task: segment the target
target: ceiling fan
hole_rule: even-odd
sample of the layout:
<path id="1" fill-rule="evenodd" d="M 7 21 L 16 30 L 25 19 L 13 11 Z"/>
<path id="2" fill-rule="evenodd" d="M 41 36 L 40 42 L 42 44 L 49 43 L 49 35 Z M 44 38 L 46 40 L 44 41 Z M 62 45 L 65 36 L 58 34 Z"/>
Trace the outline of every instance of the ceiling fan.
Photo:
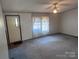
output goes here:
<path id="1" fill-rule="evenodd" d="M 59 8 L 61 8 L 58 6 L 62 6 L 61 7 L 64 6 L 65 7 L 71 5 L 68 3 L 64 3 L 65 0 L 53 0 L 55 1 L 50 0 L 49 2 L 42 2 L 40 3 L 39 1 L 40 4 L 49 5 L 45 8 L 48 9 L 53 10 L 53 13 L 58 13 Z"/>

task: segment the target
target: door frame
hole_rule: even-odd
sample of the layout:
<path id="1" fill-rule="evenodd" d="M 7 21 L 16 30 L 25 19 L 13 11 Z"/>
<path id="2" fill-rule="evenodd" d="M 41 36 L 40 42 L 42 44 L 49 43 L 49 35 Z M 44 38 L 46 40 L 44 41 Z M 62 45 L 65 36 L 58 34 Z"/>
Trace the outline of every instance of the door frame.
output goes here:
<path id="1" fill-rule="evenodd" d="M 18 15 L 5 15 L 5 20 L 6 30 L 6 34 L 8 45 L 9 47 L 11 43 L 10 42 L 9 34 L 8 29 L 7 20 L 7 16 L 18 16 L 19 20 L 19 24 L 20 34 L 21 41 L 16 42 L 16 43 L 21 42 L 22 42 L 22 36 L 21 25 L 20 16 Z M 14 41 L 14 43 L 15 43 L 15 42 Z"/>

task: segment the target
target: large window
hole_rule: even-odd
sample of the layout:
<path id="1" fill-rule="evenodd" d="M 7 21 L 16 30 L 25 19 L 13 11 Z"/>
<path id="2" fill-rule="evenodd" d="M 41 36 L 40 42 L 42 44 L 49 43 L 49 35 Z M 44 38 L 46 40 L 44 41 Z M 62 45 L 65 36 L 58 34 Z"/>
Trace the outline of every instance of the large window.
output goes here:
<path id="1" fill-rule="evenodd" d="M 35 35 L 40 34 L 40 35 L 43 34 L 47 34 L 49 31 L 49 17 L 48 16 L 44 16 L 38 17 L 34 16 L 36 17 L 33 17 L 33 34 L 37 34 Z"/>

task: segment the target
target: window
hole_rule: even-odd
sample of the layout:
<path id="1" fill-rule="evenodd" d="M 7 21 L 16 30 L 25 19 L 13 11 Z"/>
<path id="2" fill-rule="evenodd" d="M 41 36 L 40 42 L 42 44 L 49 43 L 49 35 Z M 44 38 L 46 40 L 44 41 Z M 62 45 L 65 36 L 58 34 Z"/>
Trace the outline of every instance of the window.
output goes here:
<path id="1" fill-rule="evenodd" d="M 37 34 L 35 35 L 40 34 L 47 34 L 49 31 L 49 17 L 47 16 L 43 16 L 39 17 L 33 17 L 33 34 Z"/>
<path id="2" fill-rule="evenodd" d="M 39 17 L 34 17 L 33 20 L 33 33 L 37 34 L 41 32 L 41 21 Z"/>
<path id="3" fill-rule="evenodd" d="M 42 17 L 42 33 L 48 33 L 49 31 L 49 18 L 47 17 Z"/>

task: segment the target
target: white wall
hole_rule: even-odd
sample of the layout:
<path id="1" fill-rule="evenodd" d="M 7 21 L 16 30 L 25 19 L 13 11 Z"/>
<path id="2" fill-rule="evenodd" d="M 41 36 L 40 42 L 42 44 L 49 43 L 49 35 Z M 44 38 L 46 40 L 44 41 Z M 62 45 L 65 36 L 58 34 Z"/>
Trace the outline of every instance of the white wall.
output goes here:
<path id="1" fill-rule="evenodd" d="M 0 6 L 0 59 L 8 59 L 8 54 L 7 41 L 5 31 L 4 22 L 2 14 L 1 4 Z"/>
<path id="2" fill-rule="evenodd" d="M 22 40 L 25 40 L 33 38 L 32 37 L 32 22 L 31 13 L 21 13 L 20 16 L 21 25 L 22 35 Z"/>
<path id="3" fill-rule="evenodd" d="M 60 14 L 50 14 L 50 32 L 51 34 L 58 33 L 59 33 L 60 21 Z"/>
<path id="4" fill-rule="evenodd" d="M 42 13 L 4 13 L 4 15 L 20 15 L 21 26 L 22 36 L 22 40 L 25 40 L 33 38 L 32 37 L 32 16 L 35 15 L 35 16 L 40 15 L 38 16 L 43 15 L 48 15 L 50 18 L 49 22 L 50 22 L 49 26 L 50 24 L 49 28 L 50 26 L 50 30 L 49 34 L 56 33 L 58 32 L 58 23 L 59 25 L 58 20 L 59 22 L 58 18 L 59 20 L 58 16 L 60 16 L 58 14 L 52 15 L 54 14 Z"/>
<path id="5" fill-rule="evenodd" d="M 76 9 L 78 8 L 67 11 L 63 13 L 62 12 L 61 19 L 61 32 L 67 34 L 71 35 L 78 36 L 78 9 Z"/>

